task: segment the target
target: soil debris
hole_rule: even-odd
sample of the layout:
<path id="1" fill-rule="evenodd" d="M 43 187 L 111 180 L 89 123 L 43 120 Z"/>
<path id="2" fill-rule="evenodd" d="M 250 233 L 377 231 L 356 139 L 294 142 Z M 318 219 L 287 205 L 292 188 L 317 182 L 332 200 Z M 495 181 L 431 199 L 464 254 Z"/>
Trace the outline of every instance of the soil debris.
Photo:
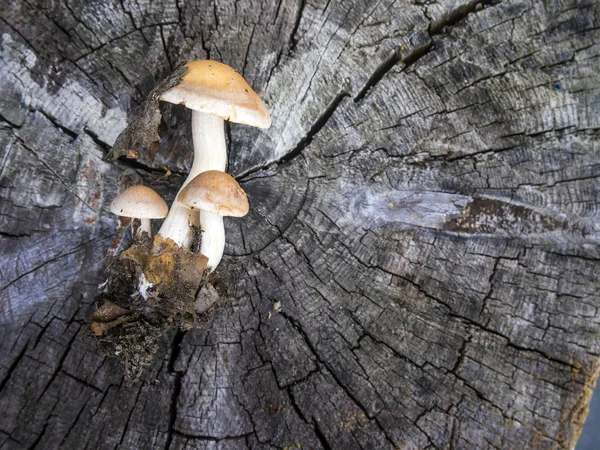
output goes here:
<path id="1" fill-rule="evenodd" d="M 157 236 L 152 239 L 145 233 L 139 238 L 135 238 L 131 246 L 116 257 L 111 257 L 106 270 L 107 279 L 101 286 L 96 301 L 99 308 L 90 316 L 89 333 L 107 355 L 119 358 L 124 362 L 126 379 L 136 381 L 141 375 L 145 366 L 149 365 L 159 348 L 160 339 L 174 326 L 185 331 L 195 327 L 205 327 L 214 311 L 225 303 L 218 290 L 219 279 L 206 270 L 207 258 L 199 253 L 178 246 L 171 240 Z"/>

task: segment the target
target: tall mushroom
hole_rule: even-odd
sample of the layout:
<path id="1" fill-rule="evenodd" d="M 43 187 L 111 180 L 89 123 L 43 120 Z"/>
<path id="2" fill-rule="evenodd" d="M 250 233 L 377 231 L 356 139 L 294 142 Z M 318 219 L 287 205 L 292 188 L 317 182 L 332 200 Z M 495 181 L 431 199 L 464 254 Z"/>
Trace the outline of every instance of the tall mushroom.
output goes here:
<path id="1" fill-rule="evenodd" d="M 214 170 L 210 170 L 201 173 L 188 183 L 179 194 L 177 200 L 183 206 L 192 210 L 197 210 L 201 212 L 203 234 L 200 252 L 208 258 L 207 266 L 211 271 L 215 269 L 222 257 L 225 244 L 225 236 L 223 220 L 223 216 L 241 217 L 247 215 L 249 208 L 247 197 L 235 179 L 225 172 Z"/>
<path id="2" fill-rule="evenodd" d="M 119 194 L 110 204 L 110 211 L 114 214 L 124 217 L 136 218 L 140 220 L 140 225 L 136 234 L 139 238 L 144 231 L 151 237 L 151 231 L 150 220 L 167 217 L 168 211 L 168 206 L 164 200 L 151 188 L 141 185 L 137 185 L 128 188 Z M 132 234 L 133 232 L 133 220 L 132 222 Z"/>
<path id="3" fill-rule="evenodd" d="M 192 110 L 192 130 L 194 150 L 194 160 L 189 175 L 179 192 L 197 175 L 208 170 L 225 171 L 227 156 L 224 129 L 224 120 L 245 124 L 261 128 L 268 128 L 271 124 L 271 118 L 264 104 L 240 74 L 227 65 L 211 60 L 198 60 L 186 64 L 187 70 L 183 75 L 180 83 L 162 93 L 160 100 L 183 105 Z M 186 208 L 176 199 L 158 234 L 165 238 L 171 238 L 178 246 L 189 247 L 193 239 L 193 233 L 189 225 L 204 222 L 203 212 L 198 219 L 198 214 Z M 207 224 L 200 223 L 202 230 Z"/>

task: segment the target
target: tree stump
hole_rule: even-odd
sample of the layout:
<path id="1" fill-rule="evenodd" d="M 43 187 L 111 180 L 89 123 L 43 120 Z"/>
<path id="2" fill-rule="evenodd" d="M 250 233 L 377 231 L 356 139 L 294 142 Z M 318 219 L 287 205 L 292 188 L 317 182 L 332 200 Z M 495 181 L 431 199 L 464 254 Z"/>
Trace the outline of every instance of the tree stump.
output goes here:
<path id="1" fill-rule="evenodd" d="M 599 249 L 599 2 L 585 0 L 281 1 L 18 0 L 1 6 L 0 123 L 0 344 L 0 448 L 187 449 L 297 448 L 322 449 L 572 448 L 579 435 L 598 370 L 600 346 Z M 165 103 L 160 146 L 144 150 L 136 161 L 104 161 L 135 107 L 177 64 L 194 59 L 218 59 L 239 71 L 268 104 L 274 124 L 267 132 L 228 124 L 229 169 L 248 194 L 252 210 L 245 219 L 226 222 L 228 241 L 225 258 L 218 270 L 227 306 L 216 311 L 205 326 L 185 332 L 171 332 L 140 382 L 125 384 L 121 362 L 104 356 L 84 334 L 107 254 L 123 248 L 125 236 L 107 206 L 123 186 L 142 181 L 149 186 L 168 167 L 172 175 L 152 184 L 170 203 L 191 164 L 190 112 Z"/>

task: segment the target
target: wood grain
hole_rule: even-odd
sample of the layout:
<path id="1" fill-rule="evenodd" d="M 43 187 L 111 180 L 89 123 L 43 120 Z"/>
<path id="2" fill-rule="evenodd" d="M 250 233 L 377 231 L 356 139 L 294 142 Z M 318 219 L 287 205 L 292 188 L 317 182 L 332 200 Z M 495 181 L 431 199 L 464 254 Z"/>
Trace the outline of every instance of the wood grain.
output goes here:
<path id="1" fill-rule="evenodd" d="M 297 1 L 65 0 L 17 0 L 0 8 L 0 354 L 0 448 L 153 449 L 323 448 L 327 449 L 572 448 L 578 438 L 598 371 L 600 344 L 599 287 L 600 119 L 598 2 L 585 0 Z M 246 218 L 226 221 L 228 240 L 225 259 L 219 268 L 228 304 L 215 313 L 208 328 L 171 333 L 140 383 L 126 385 L 120 363 L 104 356 L 84 334 L 107 252 L 123 247 L 125 240 L 107 206 L 122 187 L 159 178 L 165 164 L 173 174 L 152 186 L 170 202 L 191 165 L 190 113 L 180 106 L 162 105 L 161 146 L 143 151 L 136 162 L 103 160 L 135 109 L 154 86 L 183 61 L 212 58 L 236 68 L 269 105 L 274 125 L 266 131 L 228 124 L 229 170 L 247 192 L 252 210 Z"/>

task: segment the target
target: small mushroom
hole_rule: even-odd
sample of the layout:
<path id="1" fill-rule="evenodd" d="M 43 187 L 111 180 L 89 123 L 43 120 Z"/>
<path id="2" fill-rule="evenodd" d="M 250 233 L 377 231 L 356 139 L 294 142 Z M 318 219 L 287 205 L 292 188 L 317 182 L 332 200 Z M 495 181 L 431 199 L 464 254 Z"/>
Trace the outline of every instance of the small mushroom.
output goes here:
<path id="1" fill-rule="evenodd" d="M 194 150 L 194 160 L 189 174 L 180 191 L 195 177 L 200 173 L 211 170 L 225 171 L 227 157 L 224 130 L 224 120 L 245 124 L 261 128 L 268 128 L 271 124 L 271 118 L 265 106 L 259 97 L 239 73 L 230 67 L 217 61 L 207 60 L 198 60 L 186 64 L 187 70 L 183 75 L 180 83 L 160 94 L 160 100 L 183 105 L 192 110 L 192 130 Z M 182 206 L 176 199 L 158 234 L 165 238 L 171 238 L 178 246 L 189 247 L 193 240 L 193 232 L 188 224 L 198 224 L 198 214 Z"/>
<path id="2" fill-rule="evenodd" d="M 202 237 L 200 253 L 208 258 L 207 267 L 212 271 L 216 268 L 222 257 L 225 244 L 225 234 L 223 222 L 223 216 L 242 217 L 248 213 L 249 207 L 247 196 L 235 179 L 225 172 L 214 170 L 210 170 L 201 173 L 191 180 L 179 194 L 177 200 L 180 204 L 189 209 L 201 211 L 201 221 L 200 226 L 203 233 Z"/>
<path id="3" fill-rule="evenodd" d="M 151 188 L 141 185 L 137 185 L 126 189 L 115 198 L 110 205 L 110 211 L 114 214 L 124 217 L 136 218 L 140 220 L 140 226 L 137 231 L 138 238 L 144 231 L 151 237 L 151 231 L 150 220 L 162 218 L 166 217 L 168 213 L 168 207 L 165 201 Z M 133 220 L 132 222 L 132 231 L 133 229 Z"/>

